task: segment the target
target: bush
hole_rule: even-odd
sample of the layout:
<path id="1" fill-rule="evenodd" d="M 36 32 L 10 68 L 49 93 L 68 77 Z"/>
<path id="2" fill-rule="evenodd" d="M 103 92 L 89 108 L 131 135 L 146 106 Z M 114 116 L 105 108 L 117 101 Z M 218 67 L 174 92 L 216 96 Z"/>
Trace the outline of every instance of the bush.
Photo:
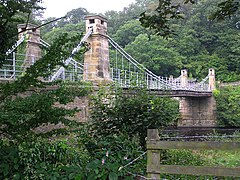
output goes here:
<path id="1" fill-rule="evenodd" d="M 176 124 L 178 117 L 179 117 L 178 102 L 170 98 L 166 97 L 160 97 L 152 94 L 148 91 L 144 89 L 135 89 L 131 90 L 132 95 L 126 95 L 120 90 L 112 94 L 110 89 L 107 91 L 103 89 L 99 93 L 94 99 L 93 97 L 91 116 L 92 122 L 91 126 L 92 132 L 96 134 L 96 136 L 104 136 L 112 134 L 116 134 L 120 133 L 127 134 L 131 137 L 138 135 L 140 139 L 140 143 L 143 148 L 145 145 L 145 138 L 147 135 L 147 128 L 160 128 L 171 125 Z"/>
<path id="2" fill-rule="evenodd" d="M 31 142 L 23 142 L 17 145 L 12 143 L 10 144 L 4 144 L 2 141 L 0 148 L 1 148 L 0 155 L 0 179 L 6 179 L 4 178 L 15 179 L 65 179 L 72 179 L 77 176 L 84 176 L 82 169 L 84 165 L 87 158 L 82 151 L 78 151 L 78 149 L 68 144 L 66 140 L 60 140 L 53 142 L 49 142 L 43 139 L 38 138 Z"/>
<path id="3" fill-rule="evenodd" d="M 112 134 L 104 136 L 96 136 L 93 134 L 89 133 L 89 127 L 87 124 L 84 129 L 83 128 L 79 134 L 79 144 L 83 145 L 84 149 L 88 152 L 89 161 L 85 168 L 86 177 L 90 176 L 90 179 L 105 179 L 110 176 L 121 178 L 125 178 L 132 179 L 128 172 L 137 172 L 145 175 L 146 156 L 140 159 L 135 163 L 131 164 L 124 168 L 119 168 L 127 164 L 134 159 L 140 155 L 144 152 L 142 148 L 139 144 L 139 139 L 136 137 L 131 138 L 126 134 L 120 134 L 122 133 L 112 135 Z"/>
<path id="4" fill-rule="evenodd" d="M 188 150 L 168 150 L 163 153 L 161 159 L 162 157 L 162 161 L 161 164 L 171 165 L 196 166 L 207 166 L 211 165 L 211 162 L 199 152 L 196 151 L 196 152 Z M 178 179 L 181 180 L 186 180 L 184 179 L 191 180 L 215 180 L 216 178 L 217 177 L 209 176 L 198 176 L 181 174 L 181 175 L 162 174 L 161 177 L 161 178 L 165 179 L 174 180 Z"/>
<path id="5" fill-rule="evenodd" d="M 217 117 L 218 123 L 220 126 L 227 127 L 240 127 L 240 87 L 232 87 L 228 86 L 230 87 L 226 87 L 220 90 L 220 92 L 214 94 L 216 98 L 217 104 Z"/>

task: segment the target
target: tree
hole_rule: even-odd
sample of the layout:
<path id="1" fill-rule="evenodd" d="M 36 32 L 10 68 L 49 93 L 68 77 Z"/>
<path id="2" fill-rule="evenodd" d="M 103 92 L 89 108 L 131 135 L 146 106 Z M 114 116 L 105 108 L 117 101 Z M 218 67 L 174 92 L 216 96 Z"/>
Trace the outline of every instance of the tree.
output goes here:
<path id="1" fill-rule="evenodd" d="M 209 21 L 209 17 L 216 9 L 216 4 L 220 1 L 214 0 L 210 1 L 201 1 L 201 3 L 194 5 L 192 5 L 191 16 L 184 20 L 184 27 L 181 21 L 181 28 L 175 28 L 175 32 L 177 35 L 173 37 L 172 45 L 183 56 L 187 57 L 183 63 L 185 67 L 189 69 L 189 71 L 193 73 L 194 76 L 200 78 L 204 77 L 203 74 L 207 74 L 207 70 L 210 66 L 216 69 L 217 79 L 223 81 L 234 81 L 239 80 L 239 72 L 238 68 L 239 56 L 238 50 L 239 28 L 237 24 L 239 17 L 239 13 L 237 13 L 229 19 L 218 23 L 214 23 L 213 21 Z"/>
<path id="2" fill-rule="evenodd" d="M 69 117 L 73 116 L 78 109 L 65 109 L 64 107 L 68 102 L 72 102 L 76 96 L 80 97 L 88 94 L 89 88 L 83 88 L 81 83 L 78 87 L 57 81 L 58 82 L 47 82 L 42 80 L 46 78 L 59 66 L 64 66 L 64 62 L 71 54 L 72 50 L 79 42 L 83 34 L 71 34 L 63 33 L 51 43 L 51 46 L 45 50 L 42 57 L 26 70 L 23 75 L 13 82 L 8 82 L 0 84 L 0 154 L 0 179 L 42 179 L 43 177 L 47 179 L 54 179 L 57 177 L 61 179 L 73 177 L 79 175 L 79 165 L 83 163 L 79 152 L 62 141 L 56 142 L 50 142 L 49 136 L 70 133 L 69 128 L 79 124 L 75 121 L 70 120 Z M 17 1 L 8 0 L 6 1 L 1 1 L 0 8 L 1 24 L 1 62 L 4 62 L 4 55 L 7 49 L 13 45 L 17 36 L 17 23 L 28 23 L 28 17 L 21 13 L 29 12 L 33 9 L 27 9 L 26 5 L 32 1 Z M 59 129 L 46 133 L 36 133 L 35 128 L 48 123 L 57 124 L 60 122 L 65 125 L 64 129 Z M 83 54 L 86 48 L 82 48 L 78 54 Z M 53 89 L 46 89 L 46 87 L 52 87 Z M 9 10 L 9 18 L 6 12 Z M 57 103 L 62 106 L 56 106 Z M 29 8 L 34 7 L 29 5 Z"/>
<path id="3" fill-rule="evenodd" d="M 236 31 L 232 30 L 227 31 L 229 32 L 223 33 L 220 35 L 218 42 L 219 40 L 219 45 L 216 49 L 216 53 L 217 53 L 219 57 L 223 59 L 223 63 L 225 64 L 226 70 L 226 71 L 222 73 L 225 74 L 225 78 L 223 74 L 220 80 L 225 81 L 236 81 L 240 80 L 240 49 L 239 45 L 240 41 L 240 36 L 237 32 L 237 29 Z"/>
<path id="4" fill-rule="evenodd" d="M 176 125 L 179 116 L 178 111 L 178 102 L 168 97 L 159 97 L 151 94 L 144 88 L 140 89 L 135 89 L 129 90 L 134 93 L 131 95 L 127 95 L 120 91 L 115 89 L 114 95 L 110 92 L 108 88 L 107 91 L 103 89 L 99 91 L 98 95 L 93 99 L 91 115 L 91 124 L 92 134 L 96 137 L 101 137 L 112 136 L 116 135 L 125 134 L 131 137 L 137 136 L 139 138 L 141 146 L 144 148 L 146 143 L 145 139 L 147 135 L 147 128 L 161 128 L 172 125 Z"/>
<path id="5" fill-rule="evenodd" d="M 157 75 L 166 76 L 174 75 L 175 77 L 179 77 L 179 72 L 182 67 L 182 61 L 184 61 L 184 56 L 181 56 L 175 49 L 170 47 L 167 41 L 160 37 L 156 36 L 149 36 L 146 34 L 141 34 L 131 43 L 126 46 L 125 50 L 130 54 L 140 63 L 141 63 L 148 69 Z"/>
<path id="6" fill-rule="evenodd" d="M 240 87 L 233 87 L 230 86 L 220 89 L 220 91 L 215 91 L 214 95 L 215 95 L 217 103 L 217 115 L 218 123 L 220 126 L 227 127 L 240 127 Z"/>
<path id="7" fill-rule="evenodd" d="M 125 23 L 130 20 L 132 20 L 132 18 L 131 17 L 126 15 L 124 11 L 119 12 L 111 10 L 112 11 L 107 11 L 104 15 L 108 20 L 108 32 L 110 36 L 116 33 L 116 32 L 119 28 L 121 26 Z"/>
<path id="8" fill-rule="evenodd" d="M 227 17 L 230 17 L 234 15 L 238 11 L 240 6 L 240 2 L 237 0 L 226 0 L 222 2 L 217 5 L 218 6 L 218 10 L 211 15 L 210 18 L 211 19 L 223 20 Z"/>
<path id="9" fill-rule="evenodd" d="M 80 34 L 74 36 L 65 34 L 60 37 L 58 37 L 46 52 L 46 54 L 27 69 L 24 75 L 12 83 L 1 84 L 0 89 L 1 93 L 0 98 L 1 105 L 0 106 L 1 111 L 0 116 L 0 126 L 5 128 L 0 131 L 1 134 L 15 140 L 22 140 L 24 136 L 25 138 L 32 134 L 31 130 L 45 123 L 49 122 L 55 124 L 61 122 L 68 126 L 76 124 L 76 122 L 70 121 L 66 116 L 73 116 L 77 109 L 69 110 L 54 106 L 57 102 L 63 104 L 73 101 L 75 96 L 79 95 L 81 96 L 86 95 L 84 89 L 70 88 L 63 83 L 59 82 L 49 82 L 41 81 L 51 75 L 55 68 L 59 65 L 64 66 L 64 61 L 71 55 L 71 51 L 78 43 L 79 39 L 83 36 Z M 49 91 L 43 89 L 50 86 L 57 86 L 57 88 Z M 79 53 L 82 53 L 86 50 L 81 49 Z M 28 89 L 33 87 L 33 93 Z"/>
<path id="10" fill-rule="evenodd" d="M 43 36 L 47 33 L 53 30 L 58 27 L 56 22 L 52 20 L 56 19 L 54 18 L 56 17 L 50 17 L 41 21 L 43 22 L 41 23 L 45 23 L 53 21 L 51 22 L 53 23 L 49 23 L 42 27 L 41 30 L 41 35 L 43 35 Z"/>
<path id="11" fill-rule="evenodd" d="M 86 15 L 89 15 L 89 12 L 84 8 L 83 8 L 79 7 L 81 8 L 74 9 L 66 13 L 68 14 L 64 15 L 67 17 L 57 23 L 58 28 L 59 27 L 63 27 L 67 24 L 76 24 L 81 23 L 83 22 Z"/>
<path id="12" fill-rule="evenodd" d="M 50 31 L 44 34 L 43 39 L 50 44 L 52 44 L 57 37 L 61 36 L 66 33 L 73 35 L 75 35 L 81 33 L 83 34 L 85 31 L 84 23 L 82 22 L 75 24 L 67 24 L 64 26 L 60 28 L 61 27 L 57 27 Z"/>
<path id="13" fill-rule="evenodd" d="M 48 77 L 49 77 L 57 66 L 64 66 L 64 62 L 71 54 L 74 47 L 76 47 L 82 37 L 82 33 L 71 33 L 73 34 L 63 33 L 55 39 L 54 39 L 49 48 L 45 50 L 45 54 L 37 61 L 33 65 L 26 69 L 25 73 L 15 81 L 12 83 L 1 83 L 0 90 L 0 107 L 1 111 L 0 116 L 0 127 L 4 127 L 4 129 L 1 128 L 0 133 L 3 133 L 3 136 L 12 139 L 18 139 L 31 134 L 31 129 L 48 122 L 57 123 L 61 121 L 69 125 L 74 123 L 66 120 L 66 115 L 72 115 L 76 110 L 65 110 L 59 107 L 53 106 L 57 102 L 64 104 L 73 100 L 76 94 L 74 91 L 70 94 L 65 93 L 70 90 L 65 85 L 58 82 L 49 83 L 41 80 Z M 2 50 L 6 49 L 6 45 L 14 40 L 17 33 L 16 25 L 20 22 L 24 22 L 28 23 L 29 17 L 32 11 L 35 10 L 42 9 L 37 3 L 42 2 L 37 0 L 27 1 L 10 1 L 1 1 L 1 14 L 3 18 L 0 20 L 2 24 L 1 25 L 5 31 L 9 30 L 9 32 L 4 32 L 6 36 L 4 38 L 4 34 L 0 34 L 1 38 L 5 44 L 1 45 Z M 44 92 L 42 88 L 59 84 L 59 88 L 55 90 Z M 81 55 L 86 49 L 84 45 L 76 55 Z M 29 90 L 30 87 L 34 89 L 33 93 Z M 24 13 L 28 13 L 27 18 Z M 11 27 L 15 27 L 13 29 L 8 29 Z M 0 60 L 3 62 L 4 58 Z"/>
<path id="14" fill-rule="evenodd" d="M 108 11 L 105 13 L 104 14 L 108 20 L 108 32 L 110 35 L 111 36 L 117 32 L 117 30 L 127 22 L 132 20 L 136 20 L 139 19 L 139 15 L 144 11 L 146 10 L 148 5 L 152 3 L 152 0 L 137 0 L 136 3 L 131 4 L 127 7 L 125 7 L 122 11 L 116 12 L 118 11 Z"/>
<path id="15" fill-rule="evenodd" d="M 134 41 L 137 36 L 144 33 L 147 33 L 145 29 L 140 25 L 139 21 L 135 20 L 133 20 L 126 22 L 123 26 L 119 27 L 119 28 L 116 33 L 113 37 L 118 44 L 122 47 L 124 48 L 125 46 Z"/>
<path id="16" fill-rule="evenodd" d="M 42 0 L 1 0 L 0 3 L 0 55 L 0 68 L 5 58 L 5 53 L 6 53 L 8 49 L 10 49 L 17 39 L 17 24 L 24 23 L 28 23 L 31 13 L 35 10 L 39 10 L 44 9 L 37 4 L 42 2 Z"/>
<path id="17" fill-rule="evenodd" d="M 156 34 L 160 35 L 164 37 L 168 37 L 174 33 L 174 29 L 171 26 L 171 20 L 178 19 L 182 19 L 183 17 L 182 11 L 181 13 L 181 8 L 182 4 L 190 3 L 194 4 L 195 3 L 199 3 L 199 1 L 197 0 L 184 0 L 181 2 L 179 2 L 175 0 L 159 0 L 159 2 L 156 8 L 151 12 L 143 12 L 140 16 L 140 21 L 144 27 L 150 28 L 156 32 Z M 239 9 L 240 3 L 238 0 L 225 0 L 224 2 L 220 2 L 218 5 L 218 9 L 217 9 L 209 16 L 209 20 L 215 20 L 213 19 L 221 20 L 226 19 L 224 18 L 232 16 L 237 13 L 238 9 Z"/>
<path id="18" fill-rule="evenodd" d="M 141 24 L 145 27 L 149 27 L 150 29 L 155 31 L 155 33 L 164 37 L 170 36 L 174 32 L 173 29 L 171 29 L 169 22 L 172 19 L 181 19 L 182 17 L 178 9 L 179 9 L 180 5 L 173 5 L 173 3 L 171 1 L 167 0 L 159 0 L 159 3 L 157 7 L 152 11 L 148 12 L 144 12 L 140 14 L 140 20 Z"/>

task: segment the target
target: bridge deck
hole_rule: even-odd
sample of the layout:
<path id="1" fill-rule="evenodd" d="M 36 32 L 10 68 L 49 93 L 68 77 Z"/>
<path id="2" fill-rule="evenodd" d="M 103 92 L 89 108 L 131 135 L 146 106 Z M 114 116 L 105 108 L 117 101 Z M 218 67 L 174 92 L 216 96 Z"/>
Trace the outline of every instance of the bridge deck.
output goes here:
<path id="1" fill-rule="evenodd" d="M 176 97 L 210 97 L 212 96 L 212 92 L 210 91 L 199 91 L 183 90 L 164 90 L 152 89 L 147 90 L 152 94 L 154 94 L 158 96 Z M 124 89 L 124 93 L 133 94 L 134 94 L 135 90 L 134 90 L 127 88 L 122 88 Z"/>

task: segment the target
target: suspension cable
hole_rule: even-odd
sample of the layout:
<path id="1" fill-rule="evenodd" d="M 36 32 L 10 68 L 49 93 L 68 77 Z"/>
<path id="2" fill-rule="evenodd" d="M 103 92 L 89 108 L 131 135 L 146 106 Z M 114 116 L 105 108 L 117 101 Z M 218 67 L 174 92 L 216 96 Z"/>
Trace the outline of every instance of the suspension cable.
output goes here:
<path id="1" fill-rule="evenodd" d="M 93 32 L 93 28 L 91 27 L 90 27 L 87 32 L 81 40 L 79 44 L 78 44 L 76 48 L 73 49 L 71 55 L 65 60 L 64 65 L 67 66 L 73 59 L 73 58 L 78 51 L 79 51 L 81 47 L 87 39 Z M 58 78 L 63 72 L 64 71 L 64 67 L 60 67 L 56 73 L 52 76 L 50 80 L 51 82 Z"/>
<path id="2" fill-rule="evenodd" d="M 141 69 L 146 72 L 147 76 L 152 76 L 150 77 L 154 79 L 154 80 L 162 82 L 162 84 L 163 84 L 168 87 L 172 89 L 176 89 L 176 87 L 172 85 L 167 83 L 167 81 L 162 78 L 158 78 L 160 77 L 156 75 L 146 68 L 141 64 L 137 61 L 125 51 L 111 38 L 108 36 L 109 41 L 112 46 L 116 49 L 130 62 L 139 69 Z"/>
<path id="3" fill-rule="evenodd" d="M 26 37 L 26 35 L 24 35 L 21 37 L 22 38 L 18 40 L 12 47 L 12 48 L 7 51 L 6 54 L 7 55 L 11 54 L 25 39 Z"/>

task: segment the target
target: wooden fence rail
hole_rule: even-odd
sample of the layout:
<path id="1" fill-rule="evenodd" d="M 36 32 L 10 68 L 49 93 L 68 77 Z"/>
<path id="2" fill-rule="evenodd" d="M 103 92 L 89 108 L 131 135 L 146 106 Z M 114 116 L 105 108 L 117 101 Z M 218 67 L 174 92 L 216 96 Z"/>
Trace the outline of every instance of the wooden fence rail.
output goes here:
<path id="1" fill-rule="evenodd" d="M 152 179 L 160 179 L 160 174 L 177 174 L 198 175 L 196 176 L 203 175 L 221 176 L 228 177 L 226 176 L 235 177 L 240 177 L 240 167 L 233 168 L 219 167 L 192 166 L 168 165 L 160 165 L 160 150 L 165 149 L 179 149 L 202 150 L 227 150 L 231 151 L 232 150 L 236 151 L 240 150 L 240 142 L 213 142 L 209 141 L 199 142 L 194 142 L 172 141 L 161 141 L 159 136 L 158 129 L 148 129 L 147 142 L 147 169 L 148 177 Z"/>

